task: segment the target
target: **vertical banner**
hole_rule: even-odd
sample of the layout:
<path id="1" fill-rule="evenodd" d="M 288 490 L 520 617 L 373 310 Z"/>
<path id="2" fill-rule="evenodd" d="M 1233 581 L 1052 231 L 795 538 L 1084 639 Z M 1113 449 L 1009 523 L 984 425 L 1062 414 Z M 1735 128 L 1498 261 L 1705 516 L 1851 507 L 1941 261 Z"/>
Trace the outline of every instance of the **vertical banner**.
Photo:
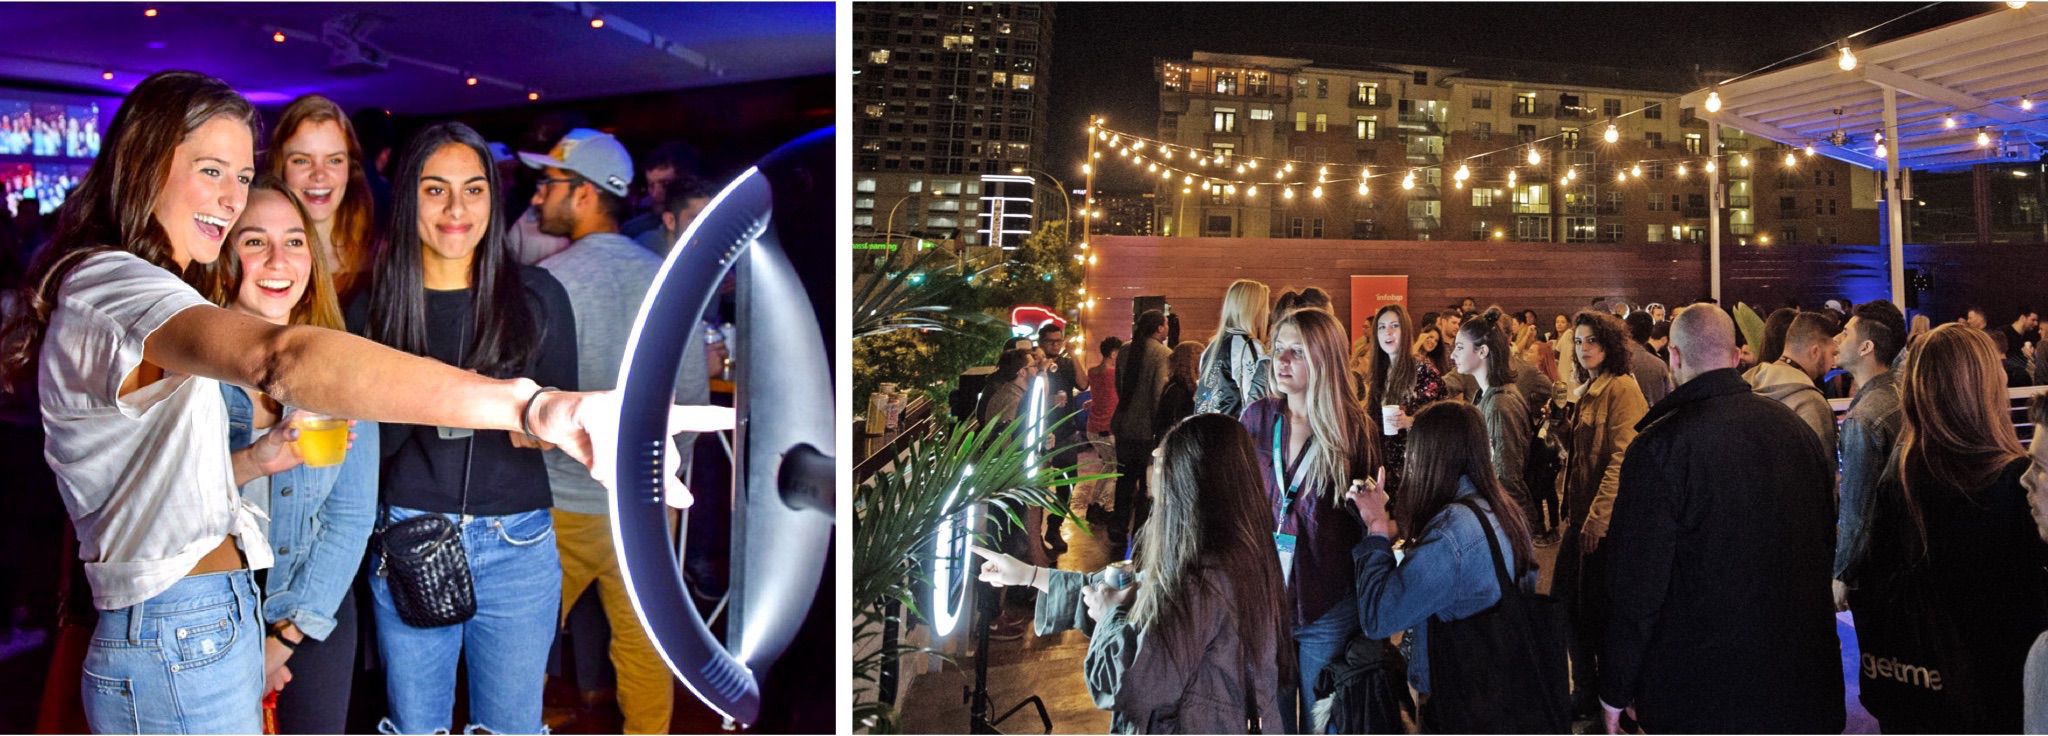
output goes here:
<path id="1" fill-rule="evenodd" d="M 1388 304 L 1408 305 L 1408 275 L 1352 275 L 1350 279 L 1351 287 L 1351 330 L 1354 341 L 1368 334 L 1371 328 L 1369 323 L 1377 310 Z"/>

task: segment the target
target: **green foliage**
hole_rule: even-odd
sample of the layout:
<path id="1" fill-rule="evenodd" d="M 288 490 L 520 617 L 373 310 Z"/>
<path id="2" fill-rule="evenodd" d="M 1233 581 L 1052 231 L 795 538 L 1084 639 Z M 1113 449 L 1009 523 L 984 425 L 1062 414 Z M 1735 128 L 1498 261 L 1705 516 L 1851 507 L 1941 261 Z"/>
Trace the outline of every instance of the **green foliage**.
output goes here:
<path id="1" fill-rule="evenodd" d="M 927 650 L 912 646 L 877 647 L 883 623 L 894 620 L 903 631 L 906 622 L 889 614 L 892 604 L 920 619 L 919 591 L 929 590 L 928 565 L 940 520 L 956 517 L 977 504 L 990 504 L 990 525 L 1020 525 L 1020 513 L 1033 507 L 1066 518 L 1085 531 L 1087 522 L 1059 501 L 1052 488 L 1112 478 L 1112 474 L 1080 475 L 1077 466 L 1047 467 L 1047 460 L 1068 447 L 1033 455 L 1032 448 L 1044 448 L 1058 426 L 1079 416 L 1073 413 L 1034 433 L 1018 422 L 983 428 L 971 422 L 948 422 L 930 436 L 912 442 L 893 468 L 880 472 L 857 488 L 854 495 L 853 582 L 854 650 L 878 649 L 855 659 L 854 680 L 876 682 L 885 666 L 904 655 Z M 855 722 L 859 730 L 878 733 L 895 730 L 894 712 L 890 704 L 866 701 L 855 704 Z"/>

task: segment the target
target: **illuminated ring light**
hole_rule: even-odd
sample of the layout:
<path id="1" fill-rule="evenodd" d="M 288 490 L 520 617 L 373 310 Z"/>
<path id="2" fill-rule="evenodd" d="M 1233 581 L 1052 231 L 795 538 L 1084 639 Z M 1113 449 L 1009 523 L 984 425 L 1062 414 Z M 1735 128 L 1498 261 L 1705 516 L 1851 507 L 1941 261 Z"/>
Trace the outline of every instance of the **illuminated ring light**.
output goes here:
<path id="1" fill-rule="evenodd" d="M 796 139 L 738 177 L 712 199 L 670 252 L 641 306 L 619 371 L 620 419 L 611 512 L 615 546 L 634 608 L 666 664 L 699 699 L 730 721 L 751 727 L 761 716 L 761 686 L 769 668 L 794 639 L 821 582 L 833 530 L 834 434 L 834 390 L 827 348 L 807 293 L 776 235 L 772 174 L 778 162 L 830 154 L 834 130 L 827 128 Z M 718 642 L 686 592 L 670 538 L 663 496 L 668 409 L 686 342 L 727 274 L 737 269 L 736 414 L 731 567 L 726 643 Z M 821 201 L 817 211 L 788 213 L 795 217 L 830 216 L 830 201 Z M 806 253 L 826 253 L 825 243 L 801 243 Z"/>
<path id="2" fill-rule="evenodd" d="M 979 503 L 958 512 L 957 519 L 949 517 L 940 521 L 935 537 L 931 579 L 933 587 L 930 601 L 931 621 L 935 637 L 948 636 L 964 616 L 978 568 L 968 547 L 980 522 Z M 1020 413 L 1026 420 L 1026 435 L 1036 437 L 1042 430 L 1047 382 L 1043 375 L 1034 378 Z M 1026 455 L 1027 477 L 1036 477 L 1039 445 L 1034 443 Z M 974 474 L 970 465 L 964 470 L 962 478 L 941 508 L 952 505 L 968 478 Z"/>

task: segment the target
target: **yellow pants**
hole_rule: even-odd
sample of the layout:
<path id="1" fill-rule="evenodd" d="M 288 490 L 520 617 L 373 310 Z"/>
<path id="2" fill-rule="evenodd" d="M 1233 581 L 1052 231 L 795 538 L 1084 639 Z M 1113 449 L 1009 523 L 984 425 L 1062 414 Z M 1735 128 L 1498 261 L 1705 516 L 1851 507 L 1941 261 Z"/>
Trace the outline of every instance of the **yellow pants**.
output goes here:
<path id="1" fill-rule="evenodd" d="M 552 513 L 562 568 L 562 600 L 560 617 L 565 620 L 573 604 L 593 581 L 598 585 L 600 598 L 611 627 L 610 658 L 617 674 L 618 703 L 624 715 L 624 732 L 630 734 L 669 734 L 674 699 L 674 677 L 660 658 L 631 605 L 614 547 L 608 517 L 553 509 Z"/>

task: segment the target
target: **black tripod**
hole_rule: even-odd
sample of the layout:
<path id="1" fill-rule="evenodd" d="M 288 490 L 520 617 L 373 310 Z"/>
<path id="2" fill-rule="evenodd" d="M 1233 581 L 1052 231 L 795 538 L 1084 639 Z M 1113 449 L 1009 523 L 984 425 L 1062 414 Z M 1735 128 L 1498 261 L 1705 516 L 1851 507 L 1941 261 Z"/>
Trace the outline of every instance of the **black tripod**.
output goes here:
<path id="1" fill-rule="evenodd" d="M 994 708 L 987 686 L 987 673 L 990 641 L 989 626 L 998 614 L 1002 590 L 983 584 L 970 582 L 970 589 L 979 594 L 976 606 L 974 645 L 975 649 L 975 674 L 973 686 L 962 694 L 970 709 L 969 734 L 1002 734 L 999 725 L 1028 706 L 1034 707 L 1044 729 L 1040 733 L 1051 734 L 1052 721 L 1041 697 L 1033 694 L 992 720 L 988 716 Z"/>

